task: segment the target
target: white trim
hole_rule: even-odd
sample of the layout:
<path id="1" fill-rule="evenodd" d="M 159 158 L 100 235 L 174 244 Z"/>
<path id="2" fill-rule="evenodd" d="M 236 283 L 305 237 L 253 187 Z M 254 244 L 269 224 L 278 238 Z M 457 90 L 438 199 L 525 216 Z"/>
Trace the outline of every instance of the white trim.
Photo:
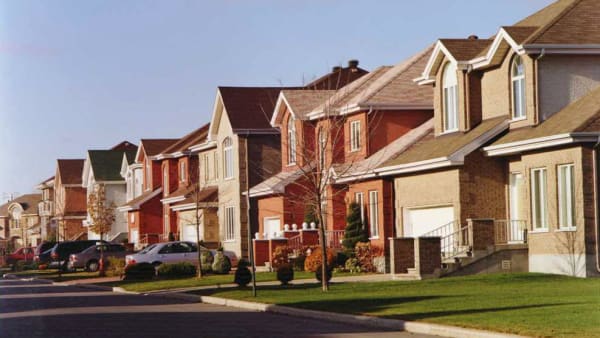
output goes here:
<path id="1" fill-rule="evenodd" d="M 430 110 L 434 108 L 433 105 L 423 105 L 399 104 L 377 104 L 359 103 L 346 106 L 338 109 L 340 115 L 345 115 L 350 114 L 364 110 L 370 110 L 368 111 L 377 110 Z"/>
<path id="2" fill-rule="evenodd" d="M 486 156 L 496 156 L 516 154 L 526 151 L 569 144 L 585 142 L 597 142 L 600 137 L 600 132 L 574 132 L 570 133 L 560 134 L 536 138 L 496 145 L 493 145 L 483 148 Z"/>
<path id="3" fill-rule="evenodd" d="M 174 203 L 185 200 L 185 196 L 178 196 L 174 197 L 168 197 L 160 200 L 164 204 L 169 204 Z"/>
<path id="4" fill-rule="evenodd" d="M 162 187 L 155 189 L 152 193 L 149 194 L 143 199 L 139 201 L 135 204 L 130 206 L 122 206 L 117 208 L 117 210 L 123 212 L 125 211 L 138 210 L 142 204 L 143 204 L 157 195 L 163 191 Z"/>
<path id="5" fill-rule="evenodd" d="M 169 208 L 174 211 L 180 211 L 191 210 L 196 208 L 196 203 L 192 202 L 193 203 L 189 203 L 173 206 Z M 204 209 L 205 208 L 217 208 L 219 203 L 215 202 L 200 202 L 202 203 L 198 203 L 198 208 Z"/>
<path id="6" fill-rule="evenodd" d="M 490 65 L 501 44 L 502 40 L 506 41 L 509 45 L 512 50 L 519 55 L 524 55 L 526 52 L 522 45 L 517 44 L 507 32 L 501 27 L 494 40 L 488 52 L 485 56 L 470 60 L 470 63 L 473 67 L 473 69 L 478 69 Z"/>
<path id="7" fill-rule="evenodd" d="M 215 140 L 209 141 L 208 140 L 204 142 L 199 144 L 194 145 L 188 148 L 192 151 L 190 152 L 199 152 L 205 150 L 211 149 L 217 147 L 217 143 Z"/>
<path id="8" fill-rule="evenodd" d="M 224 110 L 225 110 L 224 103 L 220 92 L 220 88 L 217 88 L 217 91 L 214 104 L 213 107 L 213 112 L 212 114 L 208 132 L 207 137 L 207 142 L 212 141 L 213 139 L 213 133 L 216 137 L 215 131 L 213 129 L 213 128 L 216 124 L 218 118 L 220 120 Z M 216 109 L 219 107 L 219 103 L 220 103 L 221 110 Z"/>
<path id="9" fill-rule="evenodd" d="M 523 46 L 527 54 L 540 54 L 543 50 L 544 54 L 582 54 L 586 55 L 591 54 L 600 54 L 600 44 L 527 44 Z"/>

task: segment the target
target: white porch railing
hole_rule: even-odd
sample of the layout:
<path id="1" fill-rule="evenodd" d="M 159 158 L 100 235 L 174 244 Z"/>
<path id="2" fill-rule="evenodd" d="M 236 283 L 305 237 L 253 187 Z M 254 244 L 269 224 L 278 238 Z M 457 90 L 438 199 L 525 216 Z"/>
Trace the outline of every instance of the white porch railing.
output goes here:
<path id="1" fill-rule="evenodd" d="M 326 244 L 328 248 L 342 249 L 342 241 L 343 240 L 345 231 L 343 230 L 327 230 L 326 232 L 325 230 Z M 319 237 L 319 239 L 319 245 L 321 242 Z"/>
<path id="2" fill-rule="evenodd" d="M 498 244 L 523 243 L 526 243 L 527 239 L 527 222 L 524 220 L 495 220 L 494 224 L 495 226 L 494 233 L 495 231 L 495 243 Z"/>

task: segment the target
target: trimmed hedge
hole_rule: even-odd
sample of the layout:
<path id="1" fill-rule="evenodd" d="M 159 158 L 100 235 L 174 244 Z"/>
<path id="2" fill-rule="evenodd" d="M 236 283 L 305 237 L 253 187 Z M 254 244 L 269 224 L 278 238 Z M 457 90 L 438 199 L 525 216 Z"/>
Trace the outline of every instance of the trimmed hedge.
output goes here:
<path id="1" fill-rule="evenodd" d="M 231 268 L 231 263 L 228 257 L 225 256 L 222 251 L 217 251 L 216 255 L 214 257 L 214 261 L 212 265 L 212 269 L 215 274 L 227 274 L 230 272 Z"/>
<path id="2" fill-rule="evenodd" d="M 165 264 L 161 264 L 158 268 L 157 272 L 159 277 L 164 278 L 177 278 L 192 277 L 196 275 L 197 271 L 196 266 L 188 262 L 179 262 L 181 263 Z"/>
<path id="3" fill-rule="evenodd" d="M 125 266 L 123 278 L 125 280 L 137 280 L 152 279 L 156 276 L 156 272 L 155 268 L 152 264 L 148 263 L 136 263 L 136 264 Z"/>
<path id="4" fill-rule="evenodd" d="M 294 279 L 294 271 L 291 265 L 287 264 L 289 265 L 284 265 L 280 266 L 277 270 L 277 278 L 281 283 L 282 285 L 286 285 L 291 281 Z"/>

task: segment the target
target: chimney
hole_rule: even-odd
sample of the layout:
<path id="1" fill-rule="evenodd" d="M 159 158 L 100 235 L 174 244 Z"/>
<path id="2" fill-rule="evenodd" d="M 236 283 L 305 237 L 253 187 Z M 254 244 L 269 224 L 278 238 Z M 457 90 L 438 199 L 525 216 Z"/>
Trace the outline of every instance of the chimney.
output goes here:
<path id="1" fill-rule="evenodd" d="M 477 35 L 470 35 L 469 37 L 468 35 L 468 40 L 477 40 L 479 39 Z"/>
<path id="2" fill-rule="evenodd" d="M 355 59 L 353 59 L 348 61 L 348 68 L 355 69 L 358 67 L 359 63 L 359 61 Z"/>
<path id="3" fill-rule="evenodd" d="M 338 72 L 342 70 L 342 67 L 340 66 L 334 66 L 333 68 L 332 66 L 332 71 L 333 73 Z"/>

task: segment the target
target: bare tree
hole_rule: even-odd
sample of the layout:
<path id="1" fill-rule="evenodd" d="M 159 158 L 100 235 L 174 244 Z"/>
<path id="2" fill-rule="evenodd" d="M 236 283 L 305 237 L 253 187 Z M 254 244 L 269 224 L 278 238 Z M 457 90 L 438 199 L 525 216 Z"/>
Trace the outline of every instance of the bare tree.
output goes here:
<path id="1" fill-rule="evenodd" d="M 88 195 L 87 210 L 91 221 L 90 230 L 100 235 L 100 240 L 102 240 L 105 233 L 109 232 L 115 220 L 115 204 L 106 200 L 105 186 L 102 184 L 97 184 L 94 190 Z M 104 276 L 104 248 L 101 244 L 100 249 L 100 268 L 99 272 L 100 276 Z"/>

